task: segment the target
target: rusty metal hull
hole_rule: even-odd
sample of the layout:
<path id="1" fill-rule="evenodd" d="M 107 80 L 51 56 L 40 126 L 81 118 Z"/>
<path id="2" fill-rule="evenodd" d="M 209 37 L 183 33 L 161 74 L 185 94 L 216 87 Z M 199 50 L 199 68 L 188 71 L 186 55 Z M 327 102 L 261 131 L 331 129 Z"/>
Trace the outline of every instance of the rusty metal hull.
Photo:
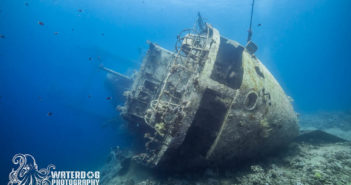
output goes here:
<path id="1" fill-rule="evenodd" d="M 144 59 L 140 70 L 136 76 L 130 90 L 126 92 L 127 100 L 122 110 L 122 115 L 145 139 L 145 150 L 134 157 L 134 160 L 151 167 L 162 167 L 181 166 L 194 167 L 204 165 L 220 165 L 269 152 L 273 149 L 287 143 L 298 134 L 297 118 L 289 98 L 272 75 L 266 68 L 252 53 L 250 48 L 242 46 L 238 43 L 221 36 L 218 30 L 207 24 L 207 31 L 200 33 L 186 33 L 178 37 L 177 52 L 170 52 L 155 44 L 150 43 L 150 48 Z"/>

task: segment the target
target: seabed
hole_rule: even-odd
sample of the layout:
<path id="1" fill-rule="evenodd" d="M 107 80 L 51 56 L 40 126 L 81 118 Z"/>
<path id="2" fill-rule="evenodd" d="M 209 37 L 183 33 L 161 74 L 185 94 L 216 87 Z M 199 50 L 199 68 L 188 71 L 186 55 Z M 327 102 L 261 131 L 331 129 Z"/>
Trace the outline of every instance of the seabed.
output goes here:
<path id="1" fill-rule="evenodd" d="M 258 185 L 324 185 L 328 184 L 339 185 L 351 185 L 351 142 L 319 130 L 313 131 L 306 131 L 296 138 L 296 140 L 284 148 L 279 149 L 276 154 L 254 161 L 249 161 L 240 166 L 225 169 L 213 168 L 209 168 L 186 172 L 165 172 L 153 170 L 136 164 L 127 158 L 133 154 L 127 152 L 123 152 L 118 148 L 111 152 L 111 156 L 110 160 L 102 170 L 102 178 L 101 183 L 105 185 L 190 185 Z"/>

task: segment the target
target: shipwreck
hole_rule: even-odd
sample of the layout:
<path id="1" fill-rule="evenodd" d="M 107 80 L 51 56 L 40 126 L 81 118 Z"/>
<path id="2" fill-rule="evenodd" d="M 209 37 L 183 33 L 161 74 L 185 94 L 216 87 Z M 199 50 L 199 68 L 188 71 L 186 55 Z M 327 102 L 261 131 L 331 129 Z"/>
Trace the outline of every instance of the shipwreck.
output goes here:
<path id="1" fill-rule="evenodd" d="M 275 78 L 255 55 L 257 47 L 251 40 L 249 35 L 248 43 L 244 46 L 221 35 L 217 29 L 202 20 L 200 15 L 193 28 L 184 30 L 178 35 L 175 52 L 169 51 L 154 43 L 149 42 L 149 49 L 142 62 L 140 69 L 131 81 L 131 87 L 123 94 L 127 97 L 124 106 L 119 108 L 123 117 L 127 121 L 131 132 L 142 138 L 143 148 L 136 151 L 133 160 L 149 167 L 158 168 L 188 168 L 212 165 L 222 165 L 235 164 L 235 162 L 260 156 L 270 152 L 279 147 L 285 145 L 298 135 L 299 131 L 296 114 L 291 103 L 291 98 L 287 96 Z"/>

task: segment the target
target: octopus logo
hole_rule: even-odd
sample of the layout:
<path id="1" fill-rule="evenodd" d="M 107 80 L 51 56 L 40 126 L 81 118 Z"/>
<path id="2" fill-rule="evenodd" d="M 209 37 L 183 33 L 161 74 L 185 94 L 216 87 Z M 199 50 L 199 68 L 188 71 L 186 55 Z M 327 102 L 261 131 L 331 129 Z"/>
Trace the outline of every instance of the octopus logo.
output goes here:
<path id="1" fill-rule="evenodd" d="M 35 159 L 32 155 L 28 154 L 16 154 L 13 158 L 12 160 L 13 164 L 14 164 L 18 166 L 16 170 L 15 171 L 13 167 L 9 175 L 9 181 L 7 185 L 49 185 L 51 184 L 50 180 L 51 176 L 50 171 L 51 173 L 51 169 L 55 169 L 55 166 L 51 164 L 46 167 L 48 168 L 43 168 L 39 170 L 38 166 L 36 163 Z"/>

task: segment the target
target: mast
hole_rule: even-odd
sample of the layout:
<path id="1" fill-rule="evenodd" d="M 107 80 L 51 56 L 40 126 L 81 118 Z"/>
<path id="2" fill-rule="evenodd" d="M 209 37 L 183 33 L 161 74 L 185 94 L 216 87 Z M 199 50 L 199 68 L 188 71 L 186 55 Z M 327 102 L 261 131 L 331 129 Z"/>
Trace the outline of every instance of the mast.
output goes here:
<path id="1" fill-rule="evenodd" d="M 253 13 L 254 8 L 254 4 L 255 0 L 253 0 L 252 3 L 251 12 L 250 23 L 248 31 L 248 35 L 247 42 L 251 41 L 252 35 L 252 28 L 251 30 L 252 25 Z"/>

